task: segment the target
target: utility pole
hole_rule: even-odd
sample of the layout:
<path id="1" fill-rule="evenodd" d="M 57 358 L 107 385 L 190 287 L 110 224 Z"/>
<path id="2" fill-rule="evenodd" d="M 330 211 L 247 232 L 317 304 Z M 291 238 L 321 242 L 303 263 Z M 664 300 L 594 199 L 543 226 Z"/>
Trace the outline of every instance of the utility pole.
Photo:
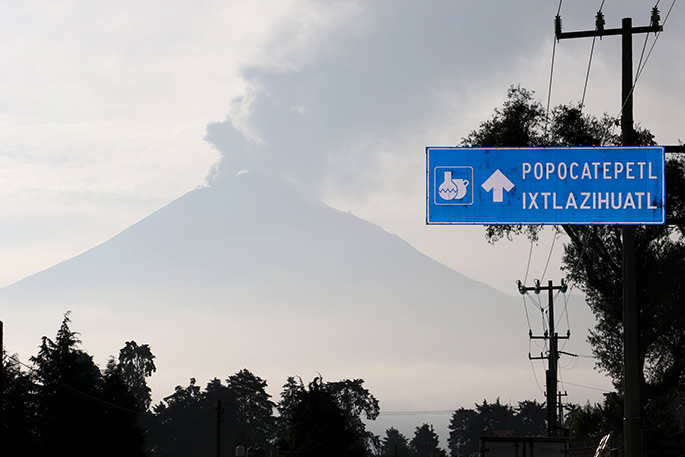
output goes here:
<path id="1" fill-rule="evenodd" d="M 635 226 L 625 224 L 622 228 L 623 244 L 622 248 L 623 266 L 623 320 L 624 342 L 624 435 L 625 457 L 641 457 L 643 453 L 642 444 L 640 388 L 642 377 L 641 367 L 639 361 L 639 311 L 637 302 L 636 281 Z M 592 31 L 572 32 L 561 32 L 561 18 L 557 15 L 555 19 L 555 34 L 557 39 L 621 35 L 622 39 L 622 108 L 621 112 L 622 146 L 634 146 L 633 110 L 632 34 L 660 32 L 664 29 L 659 24 L 660 18 L 658 9 L 653 7 L 650 25 L 645 27 L 632 27 L 632 18 L 623 18 L 621 29 L 604 29 L 605 21 L 602 13 L 598 12 L 596 18 L 596 29 Z"/>
<path id="2" fill-rule="evenodd" d="M 569 331 L 566 336 L 560 337 L 555 331 L 555 327 L 554 308 L 553 304 L 554 298 L 554 291 L 558 290 L 564 293 L 567 291 L 567 284 L 562 280 L 560 286 L 553 286 L 553 282 L 550 280 L 547 287 L 541 287 L 540 282 L 537 278 L 533 287 L 527 287 L 522 285 L 521 281 L 517 281 L 519 292 L 523 295 L 532 290 L 535 294 L 539 294 L 543 290 L 547 290 L 549 303 L 548 308 L 548 323 L 549 329 L 545 332 L 543 336 L 533 336 L 532 329 L 529 335 L 531 339 L 542 339 L 549 340 L 549 349 L 547 357 L 542 356 L 538 357 L 531 357 L 529 353 L 529 359 L 548 359 L 548 368 L 546 371 L 546 395 L 548 436 L 553 437 L 559 435 L 560 426 L 557 417 L 557 377 L 559 353 L 558 348 L 558 339 L 567 339 L 571 336 Z"/>
<path id="3" fill-rule="evenodd" d="M 562 402 L 562 397 L 567 397 L 568 395 L 566 391 L 564 392 L 558 391 L 558 410 L 559 426 L 559 430 L 562 431 L 561 435 L 566 437 L 566 431 L 567 431 L 564 427 L 565 423 L 564 422 L 564 416 L 563 412 L 564 406 Z M 560 350 L 559 353 L 563 353 Z"/>

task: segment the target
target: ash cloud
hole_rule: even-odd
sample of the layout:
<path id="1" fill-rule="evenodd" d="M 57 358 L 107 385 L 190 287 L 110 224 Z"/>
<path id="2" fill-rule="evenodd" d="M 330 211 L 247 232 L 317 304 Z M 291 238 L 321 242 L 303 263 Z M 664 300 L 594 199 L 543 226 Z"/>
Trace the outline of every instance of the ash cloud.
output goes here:
<path id="1" fill-rule="evenodd" d="M 488 32 L 481 22 L 492 18 L 501 23 L 509 15 L 536 2 L 499 5 L 496 12 L 485 2 L 432 2 L 429 6 L 408 0 L 375 2 L 367 4 L 336 26 L 309 38 L 315 44 L 303 47 L 301 40 L 302 30 L 292 25 L 274 36 L 281 50 L 289 42 L 315 54 L 291 64 L 257 65 L 244 69 L 243 76 L 252 90 L 249 94 L 235 101 L 226 121 L 208 124 L 206 138 L 223 156 L 210 175 L 210 182 L 230 177 L 246 169 L 284 176 L 314 190 L 333 175 L 341 182 L 356 180 L 361 173 L 368 177 L 367 185 L 372 185 L 382 171 L 372 148 L 360 151 L 360 145 L 386 138 L 391 138 L 445 115 L 443 95 L 459 91 L 472 84 L 474 75 L 490 75 L 514 57 L 511 50 L 530 41 L 531 29 L 518 27 L 515 35 L 505 28 Z M 419 149 L 396 154 L 421 154 Z"/>

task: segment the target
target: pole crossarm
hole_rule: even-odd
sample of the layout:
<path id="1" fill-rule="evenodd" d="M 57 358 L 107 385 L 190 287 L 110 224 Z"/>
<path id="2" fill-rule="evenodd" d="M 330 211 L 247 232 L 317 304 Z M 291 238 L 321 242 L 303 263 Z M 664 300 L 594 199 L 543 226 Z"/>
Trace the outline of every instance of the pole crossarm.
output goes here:
<path id="1" fill-rule="evenodd" d="M 632 24 L 627 28 L 625 24 L 620 28 L 604 29 L 605 22 L 604 15 L 600 10 L 596 16 L 595 29 L 586 31 L 563 32 L 561 16 L 557 15 L 555 18 L 555 36 L 557 40 L 566 39 L 594 37 L 598 37 L 622 35 L 630 35 L 646 33 L 658 33 L 663 31 L 663 26 L 659 24 L 660 17 L 658 8 L 656 6 L 652 9 L 650 22 L 650 26 L 633 27 Z"/>
<path id="2" fill-rule="evenodd" d="M 577 38 L 598 37 L 622 35 L 625 31 L 621 28 L 614 28 L 616 29 L 611 29 L 584 31 L 567 32 L 557 31 L 555 33 L 557 40 Z M 657 33 L 663 31 L 663 26 L 657 26 L 649 25 L 651 26 L 633 27 L 630 29 L 630 33 L 634 34 L 651 33 Z"/>
<path id="3" fill-rule="evenodd" d="M 564 293 L 568 290 L 568 285 L 563 278 L 561 281 L 561 285 L 557 286 L 550 285 L 546 286 L 541 286 L 540 280 L 536 279 L 534 281 L 535 286 L 524 286 L 519 279 L 517 282 L 518 289 L 520 294 L 524 296 L 526 292 L 530 291 L 534 291 L 534 293 L 538 294 L 542 291 L 547 290 L 558 290 Z"/>
<path id="4" fill-rule="evenodd" d="M 665 145 L 664 148 L 665 153 L 685 153 L 685 145 Z"/>

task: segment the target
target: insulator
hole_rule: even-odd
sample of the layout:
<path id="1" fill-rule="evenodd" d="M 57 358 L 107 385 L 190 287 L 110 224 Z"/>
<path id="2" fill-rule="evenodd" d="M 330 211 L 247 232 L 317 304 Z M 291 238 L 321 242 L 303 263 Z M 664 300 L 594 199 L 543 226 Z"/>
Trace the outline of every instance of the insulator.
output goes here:
<path id="1" fill-rule="evenodd" d="M 596 15 L 596 30 L 600 31 L 604 31 L 605 22 L 604 15 L 601 11 L 598 11 Z"/>
<path id="2" fill-rule="evenodd" d="M 522 284 L 520 280 L 517 280 L 517 282 L 518 290 L 521 295 L 525 295 L 526 293 L 526 289 Z"/>
<path id="3" fill-rule="evenodd" d="M 660 16 L 659 12 L 658 7 L 655 6 L 652 10 L 651 19 L 651 26 L 657 28 L 655 27 L 659 27 Z"/>
<path id="4" fill-rule="evenodd" d="M 556 15 L 554 22 L 555 28 L 555 35 L 558 39 L 562 31 L 562 21 L 560 15 Z"/>
<path id="5" fill-rule="evenodd" d="M 561 293 L 566 293 L 568 289 L 568 285 L 566 283 L 564 279 L 561 279 L 561 285 L 560 289 Z"/>
<path id="6" fill-rule="evenodd" d="M 536 294 L 540 294 L 541 288 L 539 279 L 535 279 L 534 282 L 534 293 Z"/>

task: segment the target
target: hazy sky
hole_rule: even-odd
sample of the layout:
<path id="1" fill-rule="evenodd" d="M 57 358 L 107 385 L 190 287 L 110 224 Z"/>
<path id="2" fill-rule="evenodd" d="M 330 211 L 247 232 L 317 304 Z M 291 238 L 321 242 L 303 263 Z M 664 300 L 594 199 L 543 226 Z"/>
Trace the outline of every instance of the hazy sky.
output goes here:
<path id="1" fill-rule="evenodd" d="M 208 134 L 226 156 L 218 170 L 225 175 L 253 166 L 269 167 L 304 184 L 332 206 L 359 215 L 406 239 L 423 252 L 472 277 L 511 293 L 515 279 L 524 276 L 530 247 L 525 241 L 493 247 L 485 244 L 482 227 L 425 227 L 425 146 L 456 144 L 503 102 L 508 85 L 521 84 L 546 102 L 553 43 L 553 19 L 558 7 L 557 1 L 310 1 L 306 0 L 234 1 L 11 2 L 4 6 L 0 19 L 3 46 L 0 61 L 0 204 L 0 285 L 6 285 L 92 247 L 189 190 L 202 186 L 221 155 L 205 138 Z M 683 15 L 676 4 L 638 82 L 635 101 L 636 119 L 650 128 L 662 144 L 678 143 L 683 92 Z M 588 112 L 618 114 L 619 104 L 620 39 L 597 40 L 586 100 Z M 562 41 L 557 45 L 551 105 L 580 100 L 592 39 Z M 633 16 L 635 25 L 648 25 L 651 2 L 609 0 L 603 5 L 608 27 L 619 27 L 621 17 Z M 561 9 L 565 30 L 592 29 L 600 1 L 566 2 Z M 533 251 L 530 277 L 542 275 L 552 243 L 551 231 Z M 556 243 L 547 277 L 557 279 L 560 241 Z M 645 36 L 635 36 L 636 66 Z M 232 124 L 251 139 L 250 143 L 230 132 Z M 672 3 L 659 4 L 663 21 Z"/>
<path id="2" fill-rule="evenodd" d="M 515 295 L 515 280 L 524 278 L 531 252 L 529 278 L 541 277 L 549 258 L 545 279 L 558 280 L 562 242 L 548 230 L 533 249 L 525 240 L 488 246 L 482 227 L 425 226 L 425 146 L 456 145 L 503 103 L 508 86 L 517 84 L 534 91 L 543 104 L 547 100 L 553 44 L 553 20 L 560 2 L 550 0 L 392 1 L 237 0 L 80 2 L 67 0 L 58 2 L 28 1 L 6 3 L 0 11 L 0 216 L 0 285 L 6 285 L 93 247 L 185 193 L 248 168 L 287 176 L 335 208 L 356 214 L 407 240 L 420 251 L 467 275 Z M 661 144 L 677 144 L 682 135 L 680 115 L 685 93 L 681 82 L 685 69 L 685 13 L 676 4 L 635 88 L 635 119 L 652 130 Z M 588 113 L 617 115 L 620 107 L 620 38 L 610 37 L 596 42 L 586 99 Z M 551 98 L 552 105 L 581 100 L 592 40 L 564 40 L 557 44 Z M 653 2 L 607 0 L 604 5 L 607 27 L 620 27 L 622 17 L 633 17 L 634 25 L 647 25 Z M 565 2 L 561 9 L 565 31 L 591 29 L 601 1 Z M 634 38 L 636 67 L 645 41 L 644 34 Z M 672 4 L 671 0 L 660 3 L 662 22 Z M 652 34 L 646 43 L 646 56 L 655 40 Z"/>

